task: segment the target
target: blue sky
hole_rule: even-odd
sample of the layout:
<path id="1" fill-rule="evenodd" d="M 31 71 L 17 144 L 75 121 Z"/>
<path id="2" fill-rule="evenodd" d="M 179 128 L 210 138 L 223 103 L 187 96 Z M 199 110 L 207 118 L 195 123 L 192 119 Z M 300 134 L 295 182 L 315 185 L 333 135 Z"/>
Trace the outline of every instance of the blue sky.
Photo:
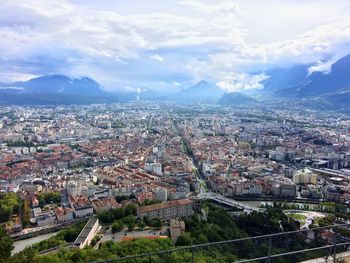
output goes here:
<path id="1" fill-rule="evenodd" d="M 287 67 L 296 63 L 311 64 L 310 72 L 316 71 L 329 72 L 330 67 L 336 60 L 350 52 L 350 1 L 302 0 L 168 0 L 59 0 L 0 0 L 0 82 L 9 82 L 26 79 L 46 74 L 63 74 L 73 77 L 86 76 L 94 78 L 107 89 L 135 90 L 141 88 L 169 90 L 183 88 L 203 79 L 215 83 L 220 87 L 229 91 L 245 89 L 262 88 L 261 81 L 268 77 L 263 70 L 276 67 Z"/>

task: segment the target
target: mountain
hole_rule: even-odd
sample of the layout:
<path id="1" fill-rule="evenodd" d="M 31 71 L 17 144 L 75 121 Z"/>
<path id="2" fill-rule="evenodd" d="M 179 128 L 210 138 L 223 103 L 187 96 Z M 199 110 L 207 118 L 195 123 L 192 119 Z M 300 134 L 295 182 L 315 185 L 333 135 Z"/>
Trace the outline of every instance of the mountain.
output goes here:
<path id="1" fill-rule="evenodd" d="M 57 105 L 80 104 L 105 103 L 111 103 L 115 102 L 135 100 L 137 97 L 133 94 L 116 92 L 108 92 L 103 90 L 100 84 L 90 78 L 84 77 L 79 79 L 75 78 L 71 78 L 61 75 L 47 75 L 21 82 L 16 82 L 8 84 L 0 83 L 0 104 L 23 104 L 32 105 L 36 104 L 41 105 Z"/>
<path id="2" fill-rule="evenodd" d="M 270 77 L 263 81 L 264 86 L 263 93 L 268 94 L 274 94 L 282 89 L 286 89 L 290 88 L 297 87 L 303 84 L 308 73 L 308 69 L 311 65 L 294 65 L 289 68 L 278 68 L 269 70 L 263 73 Z"/>
<path id="3" fill-rule="evenodd" d="M 331 71 L 327 74 L 320 72 L 314 72 L 309 75 L 308 72 L 308 68 L 313 65 L 294 65 L 293 67 L 284 69 L 273 69 L 263 73 L 270 77 L 264 81 L 264 89 L 254 92 L 258 95 L 284 97 L 293 97 L 300 98 L 320 96 L 327 96 L 331 94 L 350 90 L 350 55 L 348 55 L 335 62 L 331 67 Z"/>
<path id="4" fill-rule="evenodd" d="M 207 81 L 201 80 L 196 84 L 188 88 L 182 90 L 177 94 L 175 96 L 176 98 L 181 100 L 210 101 L 217 101 L 224 93 L 225 92 L 216 86 L 216 85 L 208 83 Z"/>
<path id="5" fill-rule="evenodd" d="M 331 71 L 327 74 L 319 72 L 315 72 L 310 75 L 306 77 L 304 84 L 298 87 L 297 92 L 297 96 L 316 96 L 329 94 L 343 91 L 350 90 L 350 55 L 349 55 L 342 58 L 335 63 L 331 67 Z"/>
<path id="6" fill-rule="evenodd" d="M 78 79 L 72 79 L 66 76 L 60 75 L 46 75 L 23 82 L 17 82 L 6 85 L 9 86 L 23 88 L 23 93 L 31 93 L 50 94 L 54 93 L 67 94 L 76 94 L 88 96 L 98 96 L 105 95 L 105 93 L 97 82 L 92 79 L 85 77 Z"/>
<path id="7" fill-rule="evenodd" d="M 169 101 L 174 100 L 177 94 L 176 92 L 169 90 L 155 90 L 144 88 L 142 92 L 140 93 L 138 93 L 134 92 L 136 98 L 139 98 L 139 100 L 160 101 Z"/>
<path id="8" fill-rule="evenodd" d="M 246 105 L 256 103 L 257 101 L 253 98 L 244 94 L 237 92 L 232 92 L 228 93 L 224 93 L 222 97 L 219 99 L 218 104 L 223 105 L 231 106 L 240 105 Z"/>
<path id="9" fill-rule="evenodd" d="M 166 101 L 191 102 L 195 101 L 196 102 L 216 102 L 225 92 L 219 88 L 215 85 L 203 80 L 202 80 L 194 85 L 179 91 L 168 90 L 164 90 L 160 91 L 158 90 L 144 89 L 147 90 L 137 95 L 141 100 Z"/>

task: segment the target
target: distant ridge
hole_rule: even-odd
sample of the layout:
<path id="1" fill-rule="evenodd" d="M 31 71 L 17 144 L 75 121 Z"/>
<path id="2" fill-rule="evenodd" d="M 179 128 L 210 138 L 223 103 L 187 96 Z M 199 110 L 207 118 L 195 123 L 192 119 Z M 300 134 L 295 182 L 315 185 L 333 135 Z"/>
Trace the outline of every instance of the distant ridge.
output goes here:
<path id="1" fill-rule="evenodd" d="M 308 70 L 313 64 L 298 64 L 288 68 L 280 68 L 272 69 L 262 72 L 255 72 L 254 74 L 264 74 L 270 76 L 263 81 L 264 88 L 245 90 L 241 92 L 226 93 L 214 84 L 202 80 L 192 86 L 179 90 L 154 90 L 143 88 L 144 92 L 108 92 L 96 81 L 88 77 L 72 78 L 60 74 L 42 76 L 25 81 L 10 83 L 0 83 L 0 104 L 6 105 L 17 104 L 43 105 L 109 103 L 127 101 L 145 100 L 185 102 L 200 102 L 217 103 L 223 105 L 244 105 L 258 102 L 254 98 L 267 102 L 283 100 L 292 98 L 296 103 L 317 108 L 332 109 L 346 108 L 350 106 L 350 54 L 335 62 L 331 67 L 329 73 L 314 72 L 309 74 Z"/>
<path id="2" fill-rule="evenodd" d="M 182 90 L 175 96 L 179 99 L 186 100 L 190 100 L 213 101 L 217 101 L 224 93 L 224 91 L 216 86 L 216 85 L 210 83 L 204 80 L 200 81 L 194 85 L 188 88 Z"/>
<path id="3" fill-rule="evenodd" d="M 2 87 L 13 87 L 22 88 L 22 93 L 37 93 L 44 94 L 42 93 L 50 94 L 54 93 L 67 94 L 77 94 L 87 96 L 105 95 L 105 92 L 101 88 L 100 84 L 90 78 L 85 77 L 79 78 L 81 79 L 73 78 L 73 79 L 66 76 L 60 75 L 45 75 L 22 82 L 16 82 L 9 84 L 1 84 Z"/>
<path id="4" fill-rule="evenodd" d="M 62 75 L 46 75 L 21 82 L 17 82 L 6 84 L 0 84 L 0 104 L 7 105 L 15 104 L 16 105 L 59 105 L 82 104 L 105 103 L 109 103 L 136 100 L 136 95 L 132 93 L 110 92 L 104 91 L 99 83 L 92 79 L 87 77 L 77 78 L 72 78 Z"/>
<path id="5" fill-rule="evenodd" d="M 347 55 L 334 63 L 331 67 L 329 73 L 315 72 L 309 74 L 308 70 L 313 64 L 301 65 L 295 65 L 289 68 L 281 69 L 271 69 L 263 73 L 269 76 L 263 83 L 265 88 L 254 92 L 253 93 L 261 95 L 268 95 L 271 97 L 290 97 L 301 98 L 327 96 L 339 92 L 350 91 L 350 55 Z"/>
<path id="6" fill-rule="evenodd" d="M 254 98 L 238 92 L 230 92 L 228 93 L 224 93 L 224 95 L 219 99 L 218 104 L 223 105 L 229 106 L 240 105 L 244 105 L 251 104 L 257 102 Z"/>

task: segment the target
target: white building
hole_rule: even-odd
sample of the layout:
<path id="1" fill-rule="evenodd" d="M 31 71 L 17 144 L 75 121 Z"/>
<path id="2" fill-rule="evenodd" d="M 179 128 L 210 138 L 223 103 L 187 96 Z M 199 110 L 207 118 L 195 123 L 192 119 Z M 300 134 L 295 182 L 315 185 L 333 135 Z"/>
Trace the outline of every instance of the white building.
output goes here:
<path id="1" fill-rule="evenodd" d="M 73 206 L 75 218 L 81 218 L 93 215 L 93 206 L 91 205 L 87 205 L 89 206 Z"/>
<path id="2" fill-rule="evenodd" d="M 86 246 L 90 245 L 92 243 L 91 242 L 99 230 L 100 229 L 99 220 L 96 218 L 91 218 L 84 227 L 77 238 L 74 242 L 74 246 L 78 247 L 81 249 L 82 249 Z"/>
<path id="3" fill-rule="evenodd" d="M 296 184 L 312 184 L 316 185 L 317 183 L 317 174 L 314 173 L 310 170 L 306 168 L 301 170 L 296 171 L 294 175 L 293 176 L 293 182 Z"/>
<path id="4" fill-rule="evenodd" d="M 160 201 L 167 201 L 167 190 L 164 188 L 157 188 L 156 193 L 156 199 Z"/>
<path id="5" fill-rule="evenodd" d="M 162 165 L 160 163 L 156 163 L 157 162 L 153 163 L 146 163 L 145 166 L 145 170 L 148 172 L 156 174 L 160 176 L 163 175 L 162 169 Z"/>

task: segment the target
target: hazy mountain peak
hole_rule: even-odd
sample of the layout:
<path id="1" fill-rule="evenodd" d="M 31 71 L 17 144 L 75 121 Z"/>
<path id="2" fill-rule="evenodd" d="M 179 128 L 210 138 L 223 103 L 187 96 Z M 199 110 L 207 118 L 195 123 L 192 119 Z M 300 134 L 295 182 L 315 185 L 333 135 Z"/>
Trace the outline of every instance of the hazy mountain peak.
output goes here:
<path id="1" fill-rule="evenodd" d="M 227 92 L 229 93 L 224 93 L 222 97 L 219 99 L 218 103 L 222 105 L 232 105 L 230 106 L 239 105 L 250 104 L 255 102 L 257 101 L 253 98 L 247 95 L 243 94 L 239 92 Z"/>
<path id="2" fill-rule="evenodd" d="M 198 82 L 193 86 L 210 86 L 212 85 L 208 82 L 204 80 L 202 80 Z"/>
<path id="3" fill-rule="evenodd" d="M 192 86 L 182 90 L 178 95 L 181 99 L 182 100 L 191 100 L 210 101 L 214 101 L 220 98 L 224 92 L 224 91 L 215 85 L 208 82 L 204 80 L 202 80 Z"/>

